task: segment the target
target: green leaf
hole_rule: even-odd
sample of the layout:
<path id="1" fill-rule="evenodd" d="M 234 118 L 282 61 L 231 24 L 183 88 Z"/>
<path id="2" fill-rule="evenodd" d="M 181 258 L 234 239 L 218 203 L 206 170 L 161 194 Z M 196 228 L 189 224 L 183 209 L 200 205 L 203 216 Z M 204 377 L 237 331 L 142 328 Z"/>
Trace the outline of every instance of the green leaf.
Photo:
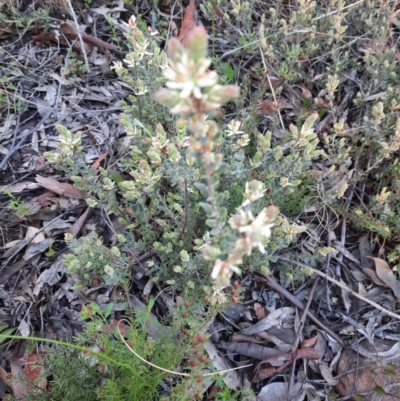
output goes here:
<path id="1" fill-rule="evenodd" d="M 194 185 L 200 192 L 204 197 L 208 197 L 209 196 L 209 192 L 207 186 L 205 184 L 197 182 Z"/>
<path id="2" fill-rule="evenodd" d="M 222 163 L 218 169 L 215 174 L 217 174 L 219 176 L 223 174 L 227 171 L 228 167 L 228 164 L 226 163 Z"/>
<path id="3" fill-rule="evenodd" d="M 204 210 L 207 214 L 211 215 L 212 213 L 212 208 L 210 204 L 208 203 L 203 202 L 199 202 L 199 204 Z"/>
<path id="4" fill-rule="evenodd" d="M 111 304 L 108 304 L 105 310 L 104 314 L 105 318 L 109 317 L 111 314 L 113 309 L 114 303 L 109 303 Z"/>
<path id="5" fill-rule="evenodd" d="M 215 219 L 207 219 L 205 222 L 207 226 L 211 228 L 215 228 L 217 225 L 217 223 Z"/>
<path id="6" fill-rule="evenodd" d="M 374 390 L 379 396 L 383 396 L 387 395 L 386 391 L 381 387 L 379 386 L 375 386 Z"/>
<path id="7" fill-rule="evenodd" d="M 102 312 L 99 306 L 96 302 L 92 302 L 91 305 L 94 313 L 99 314 L 103 313 Z"/>
<path id="8" fill-rule="evenodd" d="M 211 178 L 212 186 L 214 190 L 218 188 L 220 184 L 220 178 L 218 174 L 213 174 Z"/>
<path id="9" fill-rule="evenodd" d="M 12 334 L 12 333 L 16 331 L 16 328 L 14 327 L 12 328 L 10 328 L 1 332 L 0 343 L 0 344 L 7 340 L 7 336 Z"/>
<path id="10" fill-rule="evenodd" d="M 218 214 L 221 221 L 225 222 L 226 220 L 227 215 L 228 211 L 227 208 L 223 207 L 219 209 Z"/>
<path id="11" fill-rule="evenodd" d="M 48 257 L 52 257 L 55 253 L 54 248 L 53 250 L 52 245 L 54 241 L 52 239 L 49 244 L 49 248 L 47 252 L 44 254 Z"/>
<path id="12" fill-rule="evenodd" d="M 155 299 L 154 296 L 150 296 L 147 308 L 148 311 L 150 312 L 152 308 L 153 308 L 155 303 Z"/>
<path id="13" fill-rule="evenodd" d="M 222 204 L 224 202 L 225 198 L 225 196 L 221 193 L 215 193 L 215 196 L 214 194 L 215 201 L 218 206 Z"/>
<path id="14" fill-rule="evenodd" d="M 118 183 L 123 182 L 125 180 L 123 176 L 118 172 L 114 170 L 108 170 L 109 177 L 115 182 Z"/>
<path id="15" fill-rule="evenodd" d="M 218 228 L 214 228 L 210 231 L 210 235 L 213 236 L 221 235 L 220 234 L 220 229 Z"/>
<path id="16" fill-rule="evenodd" d="M 385 368 L 383 372 L 383 374 L 388 376 L 395 375 L 396 371 L 396 366 L 392 363 L 388 363 Z"/>

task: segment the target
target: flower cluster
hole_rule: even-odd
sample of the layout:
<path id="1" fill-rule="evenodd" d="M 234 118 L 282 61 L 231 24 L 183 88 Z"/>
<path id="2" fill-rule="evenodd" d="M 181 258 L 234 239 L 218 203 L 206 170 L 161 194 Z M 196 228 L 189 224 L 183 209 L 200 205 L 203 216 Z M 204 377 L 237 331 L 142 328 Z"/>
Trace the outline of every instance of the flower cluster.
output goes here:
<path id="1" fill-rule="evenodd" d="M 216 110 L 225 103 L 238 97 L 239 95 L 239 88 L 234 85 L 230 85 L 224 86 L 218 85 L 218 76 L 216 72 L 208 70 L 212 61 L 207 58 L 207 35 L 204 27 L 196 27 L 191 33 L 187 42 L 187 47 L 184 47 L 177 38 L 169 39 L 168 46 L 169 65 L 163 67 L 163 73 L 168 80 L 166 87 L 156 93 L 156 99 L 161 103 L 171 108 L 171 113 L 184 115 L 199 114 Z"/>

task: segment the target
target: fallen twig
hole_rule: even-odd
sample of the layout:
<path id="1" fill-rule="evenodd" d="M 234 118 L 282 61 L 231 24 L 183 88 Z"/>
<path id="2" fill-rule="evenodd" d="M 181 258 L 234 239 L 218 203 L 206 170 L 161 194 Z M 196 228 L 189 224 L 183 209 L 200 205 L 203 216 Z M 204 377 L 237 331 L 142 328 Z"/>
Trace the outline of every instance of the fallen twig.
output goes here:
<path id="1" fill-rule="evenodd" d="M 303 330 L 305 322 L 308 316 L 308 313 L 315 289 L 319 279 L 318 277 L 314 281 L 313 285 L 308 296 L 308 299 L 302 315 L 296 337 L 292 347 L 294 354 L 293 362 L 292 363 L 290 375 L 288 389 L 288 395 L 287 397 L 288 401 L 292 401 L 292 391 L 294 383 L 295 366 L 296 366 L 295 362 L 297 357 L 297 352 L 301 334 Z"/>

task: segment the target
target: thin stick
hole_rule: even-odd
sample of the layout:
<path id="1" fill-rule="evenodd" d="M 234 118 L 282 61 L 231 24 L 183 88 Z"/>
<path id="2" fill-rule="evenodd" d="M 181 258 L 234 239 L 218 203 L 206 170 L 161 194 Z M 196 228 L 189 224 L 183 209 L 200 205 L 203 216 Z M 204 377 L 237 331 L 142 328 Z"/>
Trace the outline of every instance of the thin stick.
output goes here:
<path id="1" fill-rule="evenodd" d="M 328 228 L 327 237 L 327 243 L 328 247 L 331 247 L 331 235 L 330 237 L 331 231 L 331 220 L 330 211 L 328 208 L 327 213 L 327 224 Z M 329 290 L 328 282 L 326 280 L 325 291 L 325 296 L 326 300 L 327 308 L 329 312 L 332 312 L 332 308 L 330 303 Z M 328 275 L 330 267 L 331 253 L 330 251 L 326 256 L 325 269 L 325 273 Z"/>
<path id="2" fill-rule="evenodd" d="M 76 26 L 76 29 L 77 33 L 80 43 L 85 62 L 87 72 L 90 72 L 90 70 L 88 58 L 86 53 L 84 44 L 79 27 L 79 25 L 73 7 L 71 3 L 71 0 L 66 0 L 68 4 L 70 11 L 72 17 Z"/>
<path id="3" fill-rule="evenodd" d="M 333 278 L 318 270 L 317 270 L 310 266 L 290 259 L 279 257 L 279 260 L 285 261 L 289 263 L 295 264 L 299 266 L 304 268 L 311 269 L 314 273 L 335 284 L 344 290 L 350 293 L 354 296 L 363 301 L 369 304 L 377 309 L 381 312 L 400 320 L 400 315 L 390 311 L 387 309 L 357 293 L 352 290 L 344 284 L 341 283 Z"/>
<path id="4" fill-rule="evenodd" d="M 259 47 L 260 52 L 262 59 L 264 67 L 267 77 L 268 81 L 274 100 L 274 101 L 276 104 L 278 113 L 282 128 L 283 129 L 285 128 L 282 117 L 280 112 L 278 103 L 273 86 L 272 86 L 269 74 L 268 73 L 268 69 L 265 60 L 263 52 L 261 47 Z"/>
<path id="5" fill-rule="evenodd" d="M 184 180 L 184 203 L 185 201 L 184 208 L 184 220 L 180 235 L 178 239 L 178 241 L 182 239 L 183 235 L 185 234 L 188 218 L 188 185 L 186 177 Z"/>
<path id="6" fill-rule="evenodd" d="M 294 356 L 291 369 L 289 382 L 288 389 L 288 393 L 287 400 L 290 401 L 292 400 L 292 393 L 294 381 L 295 368 L 297 356 L 297 351 L 300 339 L 300 336 L 303 330 L 306 320 L 308 316 L 308 313 L 315 289 L 318 282 L 319 278 L 317 277 L 309 293 L 307 302 L 303 311 L 302 317 L 301 318 L 299 327 L 292 349 L 294 349 Z"/>
<path id="7" fill-rule="evenodd" d="M 336 10 L 318 17 L 314 18 L 313 21 L 316 21 L 323 18 L 327 17 L 336 13 L 340 11 L 342 11 L 346 9 L 354 6 L 360 3 L 362 3 L 365 1 L 363 0 L 359 0 L 354 3 L 348 5 L 344 7 L 340 10 Z"/>

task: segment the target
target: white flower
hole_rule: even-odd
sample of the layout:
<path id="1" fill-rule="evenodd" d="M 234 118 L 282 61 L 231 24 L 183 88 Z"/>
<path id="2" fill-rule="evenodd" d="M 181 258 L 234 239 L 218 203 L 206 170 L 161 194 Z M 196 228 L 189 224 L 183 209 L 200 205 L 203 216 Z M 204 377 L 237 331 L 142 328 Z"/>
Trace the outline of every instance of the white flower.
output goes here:
<path id="1" fill-rule="evenodd" d="M 263 183 L 257 180 L 253 180 L 249 182 L 246 182 L 245 192 L 245 196 L 246 200 L 242 205 L 242 206 L 246 206 L 254 202 L 254 201 L 263 197 L 265 192 L 264 185 Z"/>
<path id="2" fill-rule="evenodd" d="M 249 221 L 253 219 L 253 217 L 250 211 L 249 210 L 247 214 L 242 208 L 237 214 L 233 216 L 229 219 L 229 223 L 232 229 L 238 229 L 243 226 L 247 225 Z"/>
<path id="3" fill-rule="evenodd" d="M 211 278 L 215 280 L 217 280 L 224 286 L 226 286 L 230 284 L 229 280 L 233 273 L 235 273 L 240 274 L 241 272 L 239 268 L 225 261 L 223 261 L 219 259 L 217 259 L 214 264 L 214 266 L 211 274 Z"/>
<path id="4" fill-rule="evenodd" d="M 115 70 L 117 73 L 123 69 L 123 66 L 121 61 L 117 61 L 116 63 L 115 60 L 113 66 L 110 67 L 111 70 Z"/>
<path id="5" fill-rule="evenodd" d="M 160 66 L 163 76 L 167 79 L 171 81 L 175 80 L 176 76 L 175 72 L 174 72 L 168 64 L 164 64 Z"/>
<path id="6" fill-rule="evenodd" d="M 240 130 L 241 124 L 241 122 L 236 120 L 231 120 L 228 124 L 227 129 L 225 130 L 228 134 L 228 136 L 231 136 L 244 133 L 245 132 Z"/>
<path id="7" fill-rule="evenodd" d="M 240 227 L 238 230 L 241 233 L 245 234 L 246 241 L 253 247 L 257 247 L 261 253 L 265 253 L 264 241 L 271 236 L 271 228 L 273 227 L 273 223 L 271 222 L 271 218 L 268 213 L 268 209 L 264 208 L 254 220 L 249 225 Z"/>
<path id="8" fill-rule="evenodd" d="M 249 134 L 246 134 L 242 135 L 240 139 L 237 142 L 237 146 L 239 147 L 243 147 L 247 146 L 250 141 L 250 139 L 248 135 Z"/>

